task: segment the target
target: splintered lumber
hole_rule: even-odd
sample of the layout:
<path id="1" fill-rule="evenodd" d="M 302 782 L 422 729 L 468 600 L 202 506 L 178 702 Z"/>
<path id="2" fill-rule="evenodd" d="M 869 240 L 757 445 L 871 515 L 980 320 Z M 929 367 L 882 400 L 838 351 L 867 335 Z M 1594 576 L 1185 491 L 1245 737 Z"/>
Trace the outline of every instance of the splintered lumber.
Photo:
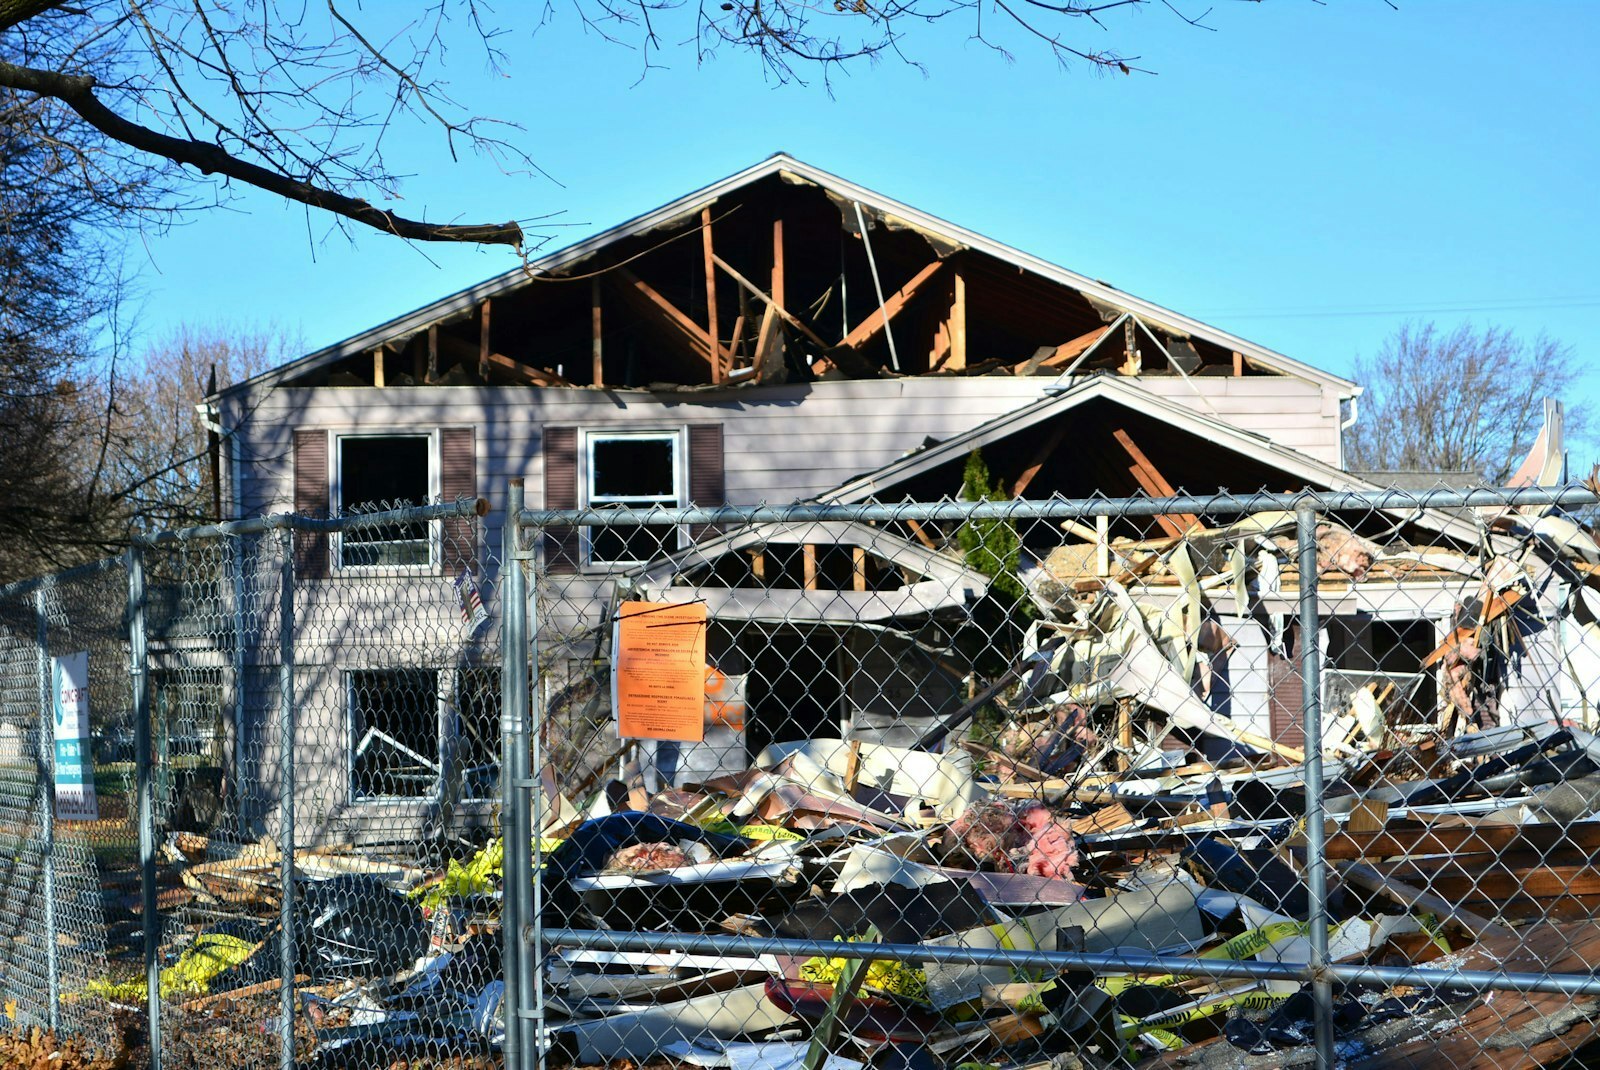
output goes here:
<path id="1" fill-rule="evenodd" d="M 1478 624 L 1463 626 L 1456 629 L 1433 651 L 1422 660 L 1421 669 L 1429 668 L 1460 647 L 1463 642 L 1474 640 L 1482 628 L 1505 614 L 1523 598 L 1522 590 L 1513 589 L 1493 595 L 1485 608 Z"/>
<path id="2" fill-rule="evenodd" d="M 1442 920 L 1453 923 L 1479 939 L 1492 936 L 1509 936 L 1511 931 L 1483 916 L 1459 906 L 1434 893 L 1387 876 L 1366 863 L 1354 862 L 1338 867 L 1338 871 L 1346 882 L 1384 896 L 1409 908 L 1416 907 L 1436 913 Z"/>
<path id="3" fill-rule="evenodd" d="M 1148 458 L 1124 429 L 1116 427 L 1113 431 L 1113 437 L 1127 454 L 1131 461 L 1128 470 L 1146 493 L 1152 497 L 1175 497 L 1175 490 Z M 1180 537 L 1198 525 L 1198 519 L 1191 514 L 1163 515 L 1155 516 L 1156 521 L 1170 537 Z"/>
<path id="4" fill-rule="evenodd" d="M 1070 822 L 1071 831 L 1078 836 L 1107 832 L 1133 824 L 1136 820 L 1123 803 L 1117 802 L 1082 818 L 1074 819 Z"/>
<path id="5" fill-rule="evenodd" d="M 830 346 L 797 317 L 784 308 L 781 300 L 762 291 L 719 256 L 713 256 L 713 262 L 749 293 L 786 322 L 795 328 L 820 347 L 828 348 Z M 781 283 L 782 277 L 775 267 L 775 277 Z"/>
<path id="6" fill-rule="evenodd" d="M 1524 851 L 1543 854 L 1564 849 L 1600 852 L 1600 821 L 1584 821 L 1565 826 L 1551 824 L 1509 825 L 1479 825 L 1475 827 L 1432 827 L 1415 822 L 1395 822 L 1378 832 L 1356 833 L 1347 829 L 1332 836 L 1326 841 L 1325 854 L 1331 860 L 1375 859 L 1443 855 L 1460 858 L 1475 855 L 1489 856 Z"/>

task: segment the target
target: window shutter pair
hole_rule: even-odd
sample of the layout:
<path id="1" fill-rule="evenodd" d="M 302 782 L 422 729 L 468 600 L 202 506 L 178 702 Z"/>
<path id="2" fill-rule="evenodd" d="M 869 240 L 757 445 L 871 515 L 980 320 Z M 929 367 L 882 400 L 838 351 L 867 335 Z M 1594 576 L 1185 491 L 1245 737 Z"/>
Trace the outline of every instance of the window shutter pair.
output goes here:
<path id="1" fill-rule="evenodd" d="M 700 506 L 718 506 L 726 503 L 723 433 L 722 424 L 693 424 L 688 427 L 689 504 Z M 545 427 L 543 433 L 544 504 L 547 509 L 558 510 L 579 508 L 578 468 L 578 428 L 569 426 Z M 579 533 L 577 527 L 563 526 L 546 529 L 544 550 L 546 565 L 551 573 L 574 573 L 581 565 Z M 710 528 L 699 524 L 692 533 L 697 536 Z"/>
<path id="2" fill-rule="evenodd" d="M 331 434 L 322 430 L 299 430 L 294 433 L 293 481 L 294 511 L 303 515 L 319 517 L 331 516 Z M 470 427 L 441 429 L 439 454 L 441 498 L 448 502 L 478 495 L 474 432 Z M 475 562 L 474 529 L 470 518 L 454 518 L 443 521 L 441 554 L 444 574 L 453 577 Z M 295 574 L 302 579 L 327 579 L 331 573 L 330 539 L 325 532 L 296 532 L 294 538 Z"/>

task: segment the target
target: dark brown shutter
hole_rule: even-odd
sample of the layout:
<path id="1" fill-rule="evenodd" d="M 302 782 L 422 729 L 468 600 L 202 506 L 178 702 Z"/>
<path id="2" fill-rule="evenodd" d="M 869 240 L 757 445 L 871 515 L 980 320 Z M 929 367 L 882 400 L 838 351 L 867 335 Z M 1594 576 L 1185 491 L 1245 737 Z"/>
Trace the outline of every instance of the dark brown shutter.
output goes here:
<path id="1" fill-rule="evenodd" d="M 689 505 L 711 507 L 726 504 L 723 439 L 723 428 L 721 424 L 701 424 L 688 427 L 689 475 Z M 691 537 L 698 539 L 716 531 L 715 525 L 695 525 L 690 529 Z"/>
<path id="2" fill-rule="evenodd" d="M 549 509 L 576 509 L 578 505 L 578 462 L 577 449 L 578 433 L 575 427 L 546 427 L 543 432 L 542 453 L 544 476 L 544 508 Z M 546 567 L 551 572 L 569 573 L 577 571 L 580 565 L 579 531 L 575 526 L 551 527 L 546 530 L 544 547 Z"/>
<path id="3" fill-rule="evenodd" d="M 440 487 L 442 500 L 452 502 L 464 497 L 476 497 L 478 493 L 476 474 L 474 433 L 471 428 L 447 428 L 440 431 Z M 473 522 L 470 518 L 446 519 L 442 525 L 443 544 L 441 550 L 444 574 L 452 579 L 475 565 L 477 555 Z"/>
<path id="4" fill-rule="evenodd" d="M 1302 718 L 1303 714 L 1303 681 L 1298 657 L 1287 658 L 1270 651 L 1267 656 L 1268 696 L 1270 737 L 1277 742 L 1296 748 L 1303 748 L 1305 740 Z M 1292 650 L 1296 647 L 1293 639 L 1286 637 L 1286 646 Z M 1298 625 L 1291 625 L 1290 635 L 1298 634 Z"/>
<path id="5" fill-rule="evenodd" d="M 325 431 L 297 431 L 294 435 L 293 479 L 295 513 L 325 519 L 329 514 L 330 501 L 329 478 L 329 434 Z M 327 579 L 330 573 L 329 540 L 324 532 L 296 532 L 294 537 L 295 573 L 301 579 Z"/>

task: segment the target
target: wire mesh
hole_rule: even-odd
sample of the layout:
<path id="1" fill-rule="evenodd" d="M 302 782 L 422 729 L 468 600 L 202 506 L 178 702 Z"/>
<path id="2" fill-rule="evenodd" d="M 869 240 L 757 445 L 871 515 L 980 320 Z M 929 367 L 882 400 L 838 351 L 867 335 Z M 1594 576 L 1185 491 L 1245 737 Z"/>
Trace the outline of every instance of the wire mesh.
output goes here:
<path id="1" fill-rule="evenodd" d="M 1574 489 L 1402 497 L 1373 494 L 971 502 L 521 514 L 502 547 L 501 518 L 445 509 L 355 519 L 264 521 L 148 541 L 131 555 L 0 592 L 0 1005 L 11 1028 L 53 1027 L 122 1065 L 424 1067 L 685 1065 L 850 1070 L 862 1067 L 1586 1065 L 1596 1030 L 1600 817 L 1600 547 L 1578 512 L 1594 495 Z"/>
<path id="2" fill-rule="evenodd" d="M 934 502 L 709 510 L 605 510 L 527 513 L 537 674 L 533 694 L 539 908 L 528 933 L 539 973 L 523 1005 L 537 1023 L 529 1056 L 552 1066 L 672 1061 L 707 1066 L 1433 1065 L 1552 1065 L 1581 1051 L 1600 1026 L 1588 956 L 1599 938 L 1592 857 L 1600 795 L 1594 722 L 1600 546 L 1544 492 L 1445 493 L 1260 495 L 1105 501 Z"/>

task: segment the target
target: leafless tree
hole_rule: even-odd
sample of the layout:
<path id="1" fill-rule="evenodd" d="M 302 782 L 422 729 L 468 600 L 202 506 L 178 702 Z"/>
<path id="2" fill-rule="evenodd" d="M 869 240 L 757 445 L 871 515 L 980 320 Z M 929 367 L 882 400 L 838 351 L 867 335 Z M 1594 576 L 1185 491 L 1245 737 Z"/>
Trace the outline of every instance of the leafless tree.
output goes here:
<path id="1" fill-rule="evenodd" d="M 1529 341 L 1503 328 L 1465 323 L 1447 331 L 1432 323 L 1408 323 L 1395 330 L 1374 359 L 1357 361 L 1353 376 L 1364 388 L 1358 421 L 1345 437 L 1350 467 L 1361 470 L 1386 471 L 1472 472 L 1497 485 L 1509 477 L 1540 431 L 1544 398 L 1566 399 L 1565 427 L 1568 438 L 1581 436 L 1590 416 L 1586 405 L 1571 403 L 1583 368 L 1573 349 L 1542 334 Z"/>
<path id="2" fill-rule="evenodd" d="M 480 153 L 506 168 L 533 168 L 506 125 L 473 114 L 454 99 L 440 69 L 451 47 L 470 45 L 497 69 L 506 63 L 500 46 L 513 26 L 496 24 L 484 0 L 425 0 L 413 5 L 367 5 L 348 0 L 279 3 L 274 0 L 0 0 L 0 87 L 38 111 L 37 125 L 53 131 L 45 167 L 80 180 L 101 203 L 148 216 L 211 203 L 242 183 L 408 240 L 528 244 L 519 221 L 480 224 L 408 218 L 383 205 L 398 199 L 400 178 L 385 160 L 385 134 L 398 122 L 418 122 L 434 127 L 450 153 Z M 571 0 L 581 25 L 638 51 L 648 69 L 666 47 L 689 41 L 700 60 L 723 48 L 756 54 L 768 76 L 804 80 L 810 71 L 889 54 L 914 63 L 905 36 L 914 27 L 958 22 L 976 39 L 1009 54 L 1019 41 L 1032 41 L 1062 63 L 1079 61 L 1097 69 L 1130 72 L 1138 57 L 1087 41 L 1108 32 L 1107 20 L 1149 5 L 1199 27 L 1205 13 L 1183 13 L 1177 0 Z M 559 14 L 548 5 L 535 20 L 543 27 Z"/>
<path id="3" fill-rule="evenodd" d="M 104 384 L 106 421 L 100 431 L 106 439 L 105 488 L 118 500 L 117 523 L 122 530 L 169 530 L 219 519 L 215 500 L 220 491 L 213 468 L 213 441 L 196 407 L 212 389 L 236 383 L 300 355 L 299 337 L 280 328 L 217 324 L 184 325 L 158 336 L 145 347 L 141 358 Z"/>

